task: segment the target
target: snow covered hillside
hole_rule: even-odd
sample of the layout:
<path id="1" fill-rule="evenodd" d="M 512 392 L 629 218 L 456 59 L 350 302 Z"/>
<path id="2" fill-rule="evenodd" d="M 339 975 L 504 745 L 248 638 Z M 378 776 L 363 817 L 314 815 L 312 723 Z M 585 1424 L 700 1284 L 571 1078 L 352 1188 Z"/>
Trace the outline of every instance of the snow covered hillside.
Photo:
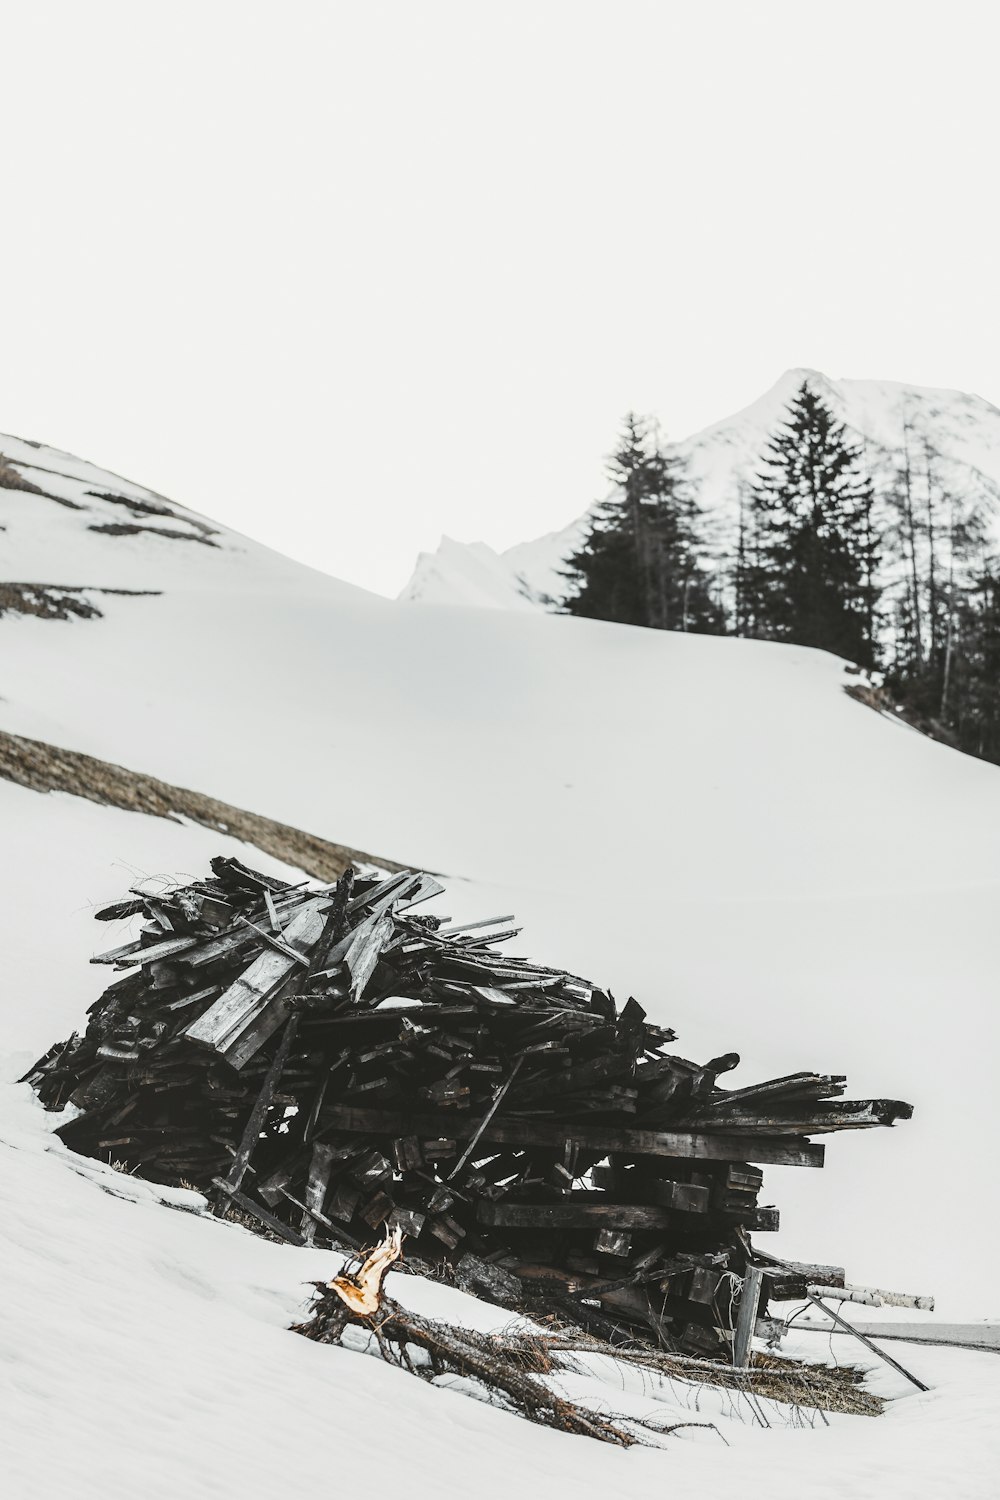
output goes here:
<path id="1" fill-rule="evenodd" d="M 877 490 L 884 487 L 894 455 L 901 450 L 907 429 L 914 462 L 928 440 L 939 455 L 940 479 L 970 499 L 981 495 L 992 508 L 1000 491 L 1000 410 L 976 395 L 882 381 L 834 380 L 813 369 L 797 368 L 787 371 L 766 394 L 746 409 L 670 446 L 686 462 L 700 502 L 710 516 L 722 543 L 735 537 L 740 482 L 753 477 L 767 439 L 783 419 L 788 404 L 805 379 L 864 448 Z M 494 608 L 543 608 L 566 592 L 558 569 L 584 536 L 590 516 L 589 510 L 561 530 L 512 547 L 500 553 L 482 542 L 463 544 L 444 537 L 435 553 L 422 553 L 400 598 L 408 602 L 475 605 Z"/>
<path id="2" fill-rule="evenodd" d="M 13 613 L 0 618 L 0 727 L 109 759 L 333 839 L 448 874 L 456 917 L 515 909 L 526 923 L 525 948 L 639 997 L 694 1056 L 740 1048 L 753 1076 L 805 1067 L 849 1073 L 852 1092 L 911 1099 L 917 1118 L 897 1131 L 833 1141 L 825 1172 L 775 1172 L 785 1253 L 842 1261 L 859 1280 L 938 1292 L 949 1317 L 997 1311 L 991 1288 L 953 1259 L 955 1240 L 981 1240 L 998 1222 L 994 1199 L 981 1189 L 995 1116 L 989 1059 L 996 1040 L 995 975 L 1000 967 L 1000 773 L 882 719 L 842 694 L 842 664 L 822 654 L 761 643 L 668 635 L 538 614 L 427 608 L 415 611 L 311 572 L 218 528 L 212 546 L 160 536 L 93 532 L 90 514 L 24 491 L 0 489 L 4 572 L 14 580 L 143 590 L 143 595 L 97 594 L 101 617 L 63 621 Z M 89 507 L 86 491 L 147 493 L 45 452 L 62 496 Z M 948 1183 L 948 1215 L 929 1208 L 927 1182 Z M 24 452 L 2 438 L 0 448 L 11 460 Z M 37 1024 L 30 1045 L 53 1041 Z"/>
<path id="3" fill-rule="evenodd" d="M 547 615 L 395 604 L 307 570 L 174 505 L 163 517 L 158 497 L 59 453 L 0 438 L 0 728 L 100 756 L 345 843 L 447 873 L 441 907 L 460 920 L 515 910 L 527 924 L 522 949 L 636 994 L 693 1057 L 739 1048 L 747 1061 L 733 1081 L 801 1068 L 848 1072 L 852 1095 L 891 1094 L 914 1102 L 915 1120 L 893 1130 L 831 1137 L 826 1171 L 767 1170 L 783 1229 L 760 1243 L 783 1254 L 842 1262 L 855 1280 L 935 1293 L 947 1319 L 1000 1313 L 993 1283 L 969 1248 L 991 1243 L 999 1227 L 991 1183 L 1000 926 L 1000 770 L 934 744 L 846 698 L 842 664 L 820 653 L 750 642 L 667 635 Z M 13 1495 L 259 1495 L 286 1483 L 291 1452 L 298 1485 L 369 1483 L 376 1442 L 382 1482 L 420 1497 L 464 1486 L 473 1460 L 487 1498 L 522 1486 L 616 1497 L 669 1479 L 705 1496 L 892 1493 L 988 1500 L 998 1461 L 990 1421 L 1000 1378 L 996 1356 L 892 1346 L 935 1391 L 902 1399 L 884 1419 L 834 1417 L 832 1428 L 786 1435 L 724 1422 L 729 1449 L 710 1431 L 677 1434 L 667 1455 L 613 1450 L 533 1427 L 366 1359 L 287 1335 L 313 1277 L 331 1274 L 329 1255 L 261 1242 L 240 1229 L 164 1208 L 159 1191 L 65 1152 L 26 1086 L 0 1090 L 0 1168 L 7 1323 L 0 1380 L 14 1419 L 4 1458 Z M 211 831 L 1 783 L 0 1050 L 5 1081 L 75 1025 L 108 976 L 85 962 L 109 938 L 89 914 L 137 878 L 202 874 L 211 854 L 233 852 L 279 874 L 276 863 Z M 397 1277 L 394 1294 L 457 1317 L 502 1317 L 453 1293 Z M 36 594 L 10 584 L 61 586 L 96 612 L 43 619 Z M 655 1399 L 610 1371 L 614 1407 Z M 692 1417 L 670 1392 L 659 1395 L 667 1421 Z M 12 487 L 19 475 L 52 497 Z"/>
<path id="4" fill-rule="evenodd" d="M 327 1252 L 265 1242 L 236 1225 L 196 1216 L 204 1201 L 193 1193 L 148 1184 L 66 1151 L 26 1086 L 0 1088 L 0 1250 L 5 1286 L 0 1391 L 7 1416 L 2 1468 L 7 1495 L 100 1500 L 139 1493 L 153 1500 L 273 1494 L 286 1483 L 291 1453 L 299 1488 L 318 1488 L 334 1475 L 345 1494 L 365 1486 L 376 1441 L 380 1481 L 420 1499 L 465 1488 L 474 1470 L 483 1500 L 502 1500 L 515 1488 L 622 1498 L 669 1481 L 712 1500 L 741 1492 L 781 1500 L 856 1494 L 991 1500 L 999 1455 L 992 1418 L 1000 1395 L 1000 1362 L 993 1355 L 894 1344 L 891 1351 L 933 1389 L 923 1396 L 857 1346 L 839 1341 L 835 1354 L 867 1368 L 869 1387 L 893 1400 L 883 1418 L 836 1415 L 806 1431 L 787 1428 L 788 1412 L 763 1402 L 766 1432 L 750 1403 L 707 1388 L 655 1380 L 598 1356 L 560 1386 L 576 1402 L 662 1424 L 715 1422 L 717 1429 L 685 1426 L 664 1440 L 666 1452 L 622 1451 L 536 1427 L 440 1386 L 433 1388 L 357 1352 L 308 1343 L 285 1330 L 304 1314 L 312 1280 L 335 1275 L 337 1260 Z M 0 951 L 4 953 L 2 1030 L 7 1078 L 33 1057 L 40 1044 L 73 1028 L 108 976 L 86 961 L 109 938 L 90 913 L 133 881 L 203 871 L 211 853 L 232 853 L 280 876 L 295 872 L 214 832 L 0 783 L 6 878 L 0 910 Z M 393 1275 L 390 1293 L 417 1312 L 487 1329 L 509 1326 L 510 1314 L 418 1278 Z M 828 1340 L 804 1334 L 786 1341 L 786 1351 L 823 1359 Z"/>

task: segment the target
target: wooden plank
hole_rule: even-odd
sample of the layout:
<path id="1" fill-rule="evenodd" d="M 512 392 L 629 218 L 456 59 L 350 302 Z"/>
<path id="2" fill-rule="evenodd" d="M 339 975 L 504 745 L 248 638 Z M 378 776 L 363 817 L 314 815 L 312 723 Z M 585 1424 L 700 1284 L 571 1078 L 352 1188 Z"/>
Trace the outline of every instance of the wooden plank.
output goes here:
<path id="1" fill-rule="evenodd" d="M 810 1111 L 808 1104 L 787 1106 L 787 1114 L 778 1109 L 768 1113 L 737 1110 L 727 1110 L 724 1114 L 698 1115 L 690 1121 L 691 1127 L 713 1131 L 747 1130 L 759 1134 L 811 1134 L 891 1125 L 896 1119 L 909 1119 L 912 1115 L 912 1106 L 902 1101 L 879 1099 L 853 1101 L 831 1100 Z"/>
<path id="2" fill-rule="evenodd" d="M 480 1201 L 477 1205 L 477 1216 L 480 1223 L 488 1226 L 570 1228 L 606 1225 L 616 1229 L 662 1230 L 672 1227 L 676 1222 L 673 1211 L 662 1207 L 608 1202 L 562 1202 L 555 1204 L 526 1204 Z"/>
<path id="3" fill-rule="evenodd" d="M 650 1202 L 681 1212 L 699 1214 L 708 1212 L 709 1207 L 710 1191 L 707 1187 L 673 1181 L 644 1180 L 634 1183 L 634 1190 L 637 1196 L 645 1196 Z"/>
<path id="4" fill-rule="evenodd" d="M 309 967 L 309 961 L 280 938 L 262 928 L 244 916 L 239 916 L 237 920 L 238 924 L 250 929 L 266 944 L 288 957 L 295 963 L 307 968 Z"/>
<path id="5" fill-rule="evenodd" d="M 221 957 L 237 947 L 250 946 L 255 935 L 247 931 L 244 925 L 234 921 L 231 926 L 183 955 L 181 961 L 192 968 L 200 967 Z M 317 904 L 320 910 L 328 911 L 333 899 L 327 892 L 313 893 L 307 891 L 297 890 L 285 897 L 277 897 L 274 902 L 276 910 L 282 917 L 291 919 L 291 913 L 301 911 L 305 904 Z M 287 931 L 283 934 L 287 939 Z"/>
<path id="6" fill-rule="evenodd" d="M 317 1142 L 313 1146 L 305 1195 L 305 1210 L 317 1221 L 329 1223 L 323 1217 L 323 1207 L 336 1149 L 329 1145 Z M 304 1222 L 301 1228 L 308 1239 L 312 1237 Z"/>
<path id="7" fill-rule="evenodd" d="M 203 940 L 197 935 L 176 935 L 157 942 L 143 946 L 141 939 L 133 941 L 120 947 L 90 958 L 91 964 L 106 964 L 125 963 L 146 964 L 175 956 L 197 946 Z"/>
<path id="8" fill-rule="evenodd" d="M 518 1103 L 537 1098 L 541 1099 L 585 1089 L 591 1089 L 600 1084 L 630 1075 L 634 1066 L 632 1057 L 613 1054 L 599 1057 L 572 1067 L 555 1070 L 535 1082 L 520 1086 L 516 1092 Z"/>
<path id="9" fill-rule="evenodd" d="M 496 927 L 508 922 L 516 920 L 516 914 L 511 913 L 487 919 L 461 924 L 450 924 L 438 930 L 435 936 L 445 939 L 451 939 L 459 934 L 490 927 Z"/>
<path id="10" fill-rule="evenodd" d="M 831 1096 L 843 1094 L 845 1081 L 844 1075 L 818 1075 L 811 1073 L 798 1073 L 733 1090 L 717 1090 L 710 1102 L 711 1110 L 726 1110 L 749 1101 L 756 1103 L 767 1098 L 776 1103 L 779 1099 L 800 1099 L 807 1098 L 828 1100 Z"/>
<path id="11" fill-rule="evenodd" d="M 761 1294 L 764 1273 L 760 1267 L 751 1264 L 747 1266 L 740 1300 L 734 1339 L 733 1354 L 733 1366 L 740 1369 L 746 1368 L 749 1362 L 752 1339 L 756 1323 Z"/>
<path id="12" fill-rule="evenodd" d="M 396 909 L 399 913 L 403 913 L 445 892 L 445 887 L 432 876 L 425 872 L 418 872 L 418 883 L 415 889 L 406 895 Z"/>
<path id="13" fill-rule="evenodd" d="M 279 935 L 283 931 L 278 917 L 271 892 L 265 888 L 264 893 L 264 899 L 272 932 Z"/>
<path id="14" fill-rule="evenodd" d="M 363 994 L 385 947 L 391 938 L 394 928 L 394 922 L 391 912 L 386 912 L 374 919 L 368 931 L 360 928 L 357 941 L 349 949 L 345 962 L 350 978 L 350 996 L 353 1001 L 359 1000 Z"/>
<path id="15" fill-rule="evenodd" d="M 591 1179 L 595 1188 L 610 1192 L 623 1201 L 634 1200 L 653 1204 L 685 1212 L 700 1213 L 707 1212 L 710 1205 L 710 1189 L 704 1186 L 654 1177 L 648 1174 L 612 1166 L 592 1168 Z"/>
<path id="16" fill-rule="evenodd" d="M 282 992 L 272 996 L 254 1020 L 249 1023 L 239 1036 L 228 1044 L 221 1054 L 232 1067 L 240 1071 L 271 1036 L 291 1017 L 291 1005 L 283 993 L 284 981 L 279 988 Z"/>
<path id="17" fill-rule="evenodd" d="M 561 1150 L 568 1139 L 588 1151 L 624 1153 L 629 1155 L 741 1161 L 819 1168 L 823 1165 L 825 1147 L 805 1142 L 710 1134 L 688 1131 L 661 1132 L 539 1120 L 516 1120 L 509 1118 L 492 1121 L 480 1138 L 484 1141 L 503 1145 L 551 1147 Z M 326 1106 L 323 1112 L 324 1126 L 351 1131 L 387 1133 L 393 1136 L 411 1134 L 466 1139 L 480 1123 L 454 1115 L 419 1115 L 377 1110 L 354 1109 L 348 1106 Z"/>
<path id="18" fill-rule="evenodd" d="M 257 957 L 232 985 L 199 1017 L 186 1028 L 183 1034 L 191 1041 L 209 1048 L 224 1055 L 263 1011 L 269 1000 L 297 965 L 297 960 L 269 949 Z M 300 952 L 316 941 L 322 930 L 326 901 L 310 901 L 298 910 L 285 929 L 285 942 Z"/>
<path id="19" fill-rule="evenodd" d="M 421 889 L 421 876 L 405 870 L 393 875 L 375 887 L 354 897 L 346 906 L 346 915 L 350 918 L 362 911 L 367 911 L 369 917 L 373 915 L 378 916 L 396 902 L 401 902 Z"/>
<path id="20" fill-rule="evenodd" d="M 204 1000 L 213 995 L 220 989 L 220 985 L 214 984 L 203 988 L 193 993 L 183 996 L 179 999 L 169 1003 L 163 1008 L 169 1013 L 186 1007 L 200 1001 Z"/>
<path id="21" fill-rule="evenodd" d="M 334 988 L 356 1000 L 361 996 L 381 955 L 394 932 L 394 920 L 391 912 L 380 912 L 367 917 L 332 948 L 326 960 L 326 967 L 318 971 L 316 977 L 328 977 L 336 981 Z"/>

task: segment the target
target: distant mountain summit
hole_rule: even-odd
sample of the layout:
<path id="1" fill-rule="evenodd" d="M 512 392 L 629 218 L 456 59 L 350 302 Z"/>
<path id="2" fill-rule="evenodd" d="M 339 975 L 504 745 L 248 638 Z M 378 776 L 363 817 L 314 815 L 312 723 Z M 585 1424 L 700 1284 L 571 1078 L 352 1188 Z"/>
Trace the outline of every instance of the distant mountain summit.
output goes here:
<path id="1" fill-rule="evenodd" d="M 994 507 L 1000 492 L 1000 409 L 977 395 L 886 381 L 835 380 L 811 368 L 788 369 L 768 392 L 747 408 L 669 447 L 685 460 L 701 505 L 712 518 L 721 547 L 735 534 L 740 485 L 753 477 L 770 434 L 782 422 L 789 402 L 804 382 L 808 382 L 865 450 L 877 491 L 885 488 L 908 435 L 915 462 L 926 443 L 935 450 L 937 471 L 945 485 L 968 498 L 980 498 Z M 593 515 L 593 506 L 561 530 L 498 552 L 483 542 L 465 544 L 444 537 L 434 553 L 420 553 L 413 575 L 398 597 L 409 602 L 472 605 L 504 609 L 547 608 L 566 591 L 559 567 L 575 550 Z"/>

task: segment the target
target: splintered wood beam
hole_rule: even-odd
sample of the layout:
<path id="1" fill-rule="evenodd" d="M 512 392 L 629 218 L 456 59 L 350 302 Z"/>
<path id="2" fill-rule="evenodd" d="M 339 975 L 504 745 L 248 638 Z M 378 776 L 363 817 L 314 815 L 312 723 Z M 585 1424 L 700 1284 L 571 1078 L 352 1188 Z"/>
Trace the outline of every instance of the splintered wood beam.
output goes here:
<path id="1" fill-rule="evenodd" d="M 332 947 L 325 961 L 325 967 L 315 971 L 315 977 L 330 977 L 334 982 L 334 987 L 342 994 L 350 994 L 354 1000 L 360 998 L 383 951 L 391 939 L 395 925 L 391 911 L 381 911 L 366 917 L 337 944 Z"/>
<path id="2" fill-rule="evenodd" d="M 824 1100 L 843 1093 L 846 1080 L 844 1075 L 819 1075 L 811 1073 L 798 1073 L 733 1090 L 718 1089 L 715 1096 L 711 1101 L 711 1107 L 722 1109 L 748 1102 L 755 1104 L 767 1098 L 773 1102 L 809 1099 Z"/>
<path id="3" fill-rule="evenodd" d="M 352 1000 L 360 999 L 372 975 L 384 948 L 391 938 L 394 928 L 394 922 L 391 911 L 386 911 L 376 918 L 370 931 L 366 934 L 365 939 L 349 952 L 345 961 L 350 977 L 350 992 Z"/>
<path id="4" fill-rule="evenodd" d="M 562 1150 L 568 1140 L 588 1151 L 644 1156 L 740 1161 L 819 1168 L 823 1166 L 825 1147 L 807 1142 L 682 1131 L 660 1132 L 541 1120 L 517 1120 L 509 1118 L 491 1121 L 479 1139 L 488 1143 L 527 1147 L 551 1147 Z M 465 1139 L 476 1131 L 480 1122 L 454 1114 L 428 1115 L 353 1108 L 349 1106 L 326 1106 L 322 1113 L 323 1127 L 353 1132 Z"/>
<path id="5" fill-rule="evenodd" d="M 422 884 L 422 877 L 404 869 L 393 875 L 370 890 L 355 896 L 348 902 L 345 912 L 349 918 L 366 909 L 369 916 L 380 914 L 396 902 L 402 902 L 409 897 L 418 893 Z"/>
<path id="6" fill-rule="evenodd" d="M 336 884 L 332 903 L 327 913 L 322 931 L 313 949 L 307 971 L 307 983 L 321 970 L 328 953 L 341 939 L 346 925 L 346 912 L 351 896 L 355 879 L 354 866 L 349 866 Z"/>

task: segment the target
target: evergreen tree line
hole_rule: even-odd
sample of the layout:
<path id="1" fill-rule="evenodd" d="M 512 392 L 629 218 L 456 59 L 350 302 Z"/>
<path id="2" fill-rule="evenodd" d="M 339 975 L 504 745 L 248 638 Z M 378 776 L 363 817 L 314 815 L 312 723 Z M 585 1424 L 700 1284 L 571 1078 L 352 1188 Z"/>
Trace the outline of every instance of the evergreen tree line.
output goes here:
<path id="1" fill-rule="evenodd" d="M 715 546 L 682 460 L 664 447 L 654 423 L 630 413 L 609 464 L 613 495 L 597 508 L 585 539 L 565 566 L 567 613 L 653 628 L 740 636 L 823 648 L 884 676 L 887 696 L 931 732 L 982 758 L 1000 762 L 1000 560 L 989 551 L 985 517 L 986 493 L 957 492 L 931 442 L 906 428 L 900 450 L 888 463 L 879 455 L 880 479 L 877 493 L 867 456 L 808 383 L 803 383 L 761 455 L 754 479 L 740 487 L 736 544 L 724 551 Z"/>

